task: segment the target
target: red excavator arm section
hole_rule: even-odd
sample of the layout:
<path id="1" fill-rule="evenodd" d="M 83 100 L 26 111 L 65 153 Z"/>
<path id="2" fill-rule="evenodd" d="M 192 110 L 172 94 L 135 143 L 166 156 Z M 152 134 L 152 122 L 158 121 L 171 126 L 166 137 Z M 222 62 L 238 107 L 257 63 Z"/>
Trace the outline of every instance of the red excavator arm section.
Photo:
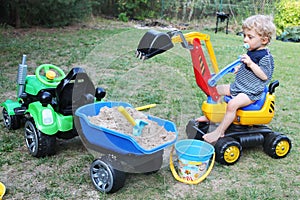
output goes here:
<path id="1" fill-rule="evenodd" d="M 193 42 L 193 48 L 190 50 L 192 59 L 193 66 L 196 82 L 197 84 L 206 95 L 211 97 L 214 101 L 217 101 L 220 97 L 218 93 L 217 92 L 216 87 L 211 87 L 208 85 L 208 81 L 212 76 L 210 72 L 209 68 L 202 49 L 200 40 L 196 38 L 195 38 Z"/>

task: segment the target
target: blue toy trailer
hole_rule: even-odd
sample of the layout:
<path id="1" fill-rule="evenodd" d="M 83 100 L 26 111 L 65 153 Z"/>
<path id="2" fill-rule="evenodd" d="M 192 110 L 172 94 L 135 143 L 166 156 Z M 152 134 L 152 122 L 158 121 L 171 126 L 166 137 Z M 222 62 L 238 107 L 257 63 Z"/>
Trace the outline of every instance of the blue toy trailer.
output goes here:
<path id="1" fill-rule="evenodd" d="M 122 102 L 96 102 L 96 103 L 85 105 L 77 109 L 75 113 L 78 117 L 75 122 L 78 133 L 84 145 L 90 151 L 96 152 L 98 158 L 95 159 L 91 165 L 90 170 L 90 176 L 95 187 L 100 191 L 106 193 L 112 193 L 117 191 L 124 185 L 126 173 L 151 173 L 156 172 L 162 167 L 164 149 L 174 144 L 178 135 L 175 124 L 173 122 L 161 119 L 160 118 L 148 115 L 148 119 L 156 122 L 167 131 L 175 132 L 176 136 L 174 140 L 151 149 L 146 149 L 140 146 L 133 137 L 110 129 L 92 124 L 89 120 L 87 116 L 96 116 L 101 112 L 101 108 L 106 107 L 110 108 L 115 106 L 132 107 L 130 104 Z"/>

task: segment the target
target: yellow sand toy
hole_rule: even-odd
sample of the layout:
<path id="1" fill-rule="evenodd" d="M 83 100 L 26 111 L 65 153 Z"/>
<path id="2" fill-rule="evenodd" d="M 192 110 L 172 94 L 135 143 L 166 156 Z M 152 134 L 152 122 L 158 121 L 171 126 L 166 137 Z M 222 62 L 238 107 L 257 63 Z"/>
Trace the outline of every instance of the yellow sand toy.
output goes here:
<path id="1" fill-rule="evenodd" d="M 1 182 L 0 183 L 0 200 L 2 200 L 3 197 L 6 191 L 6 189 L 5 185 Z"/>

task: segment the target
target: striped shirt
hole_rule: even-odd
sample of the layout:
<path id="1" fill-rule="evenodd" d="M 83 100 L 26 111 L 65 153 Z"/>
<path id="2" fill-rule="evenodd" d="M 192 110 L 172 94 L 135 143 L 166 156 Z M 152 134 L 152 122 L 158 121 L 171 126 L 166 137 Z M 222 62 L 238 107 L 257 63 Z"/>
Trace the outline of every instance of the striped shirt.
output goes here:
<path id="1" fill-rule="evenodd" d="M 244 64 L 242 64 L 236 75 L 235 80 L 230 86 L 230 91 L 232 96 L 236 96 L 237 94 L 242 93 L 246 94 L 251 100 L 255 101 L 260 99 L 264 90 L 264 89 L 269 82 L 271 80 L 274 68 L 274 62 L 273 57 L 267 49 L 261 49 L 263 50 L 252 51 L 248 51 L 247 54 L 251 59 L 251 60 L 259 66 L 268 78 L 267 80 L 262 80 L 254 74 L 252 70 Z"/>

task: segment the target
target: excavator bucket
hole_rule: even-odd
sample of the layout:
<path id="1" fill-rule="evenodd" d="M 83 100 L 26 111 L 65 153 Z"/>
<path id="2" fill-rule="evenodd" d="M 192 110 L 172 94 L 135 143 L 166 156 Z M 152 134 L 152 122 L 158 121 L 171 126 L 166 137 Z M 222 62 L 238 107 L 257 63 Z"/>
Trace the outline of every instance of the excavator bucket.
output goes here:
<path id="1" fill-rule="evenodd" d="M 136 53 L 136 57 L 137 57 L 143 60 L 150 58 L 158 54 L 160 54 L 170 49 L 174 46 L 169 35 L 166 33 L 160 32 L 153 30 L 149 30 L 142 38 L 139 43 Z"/>

